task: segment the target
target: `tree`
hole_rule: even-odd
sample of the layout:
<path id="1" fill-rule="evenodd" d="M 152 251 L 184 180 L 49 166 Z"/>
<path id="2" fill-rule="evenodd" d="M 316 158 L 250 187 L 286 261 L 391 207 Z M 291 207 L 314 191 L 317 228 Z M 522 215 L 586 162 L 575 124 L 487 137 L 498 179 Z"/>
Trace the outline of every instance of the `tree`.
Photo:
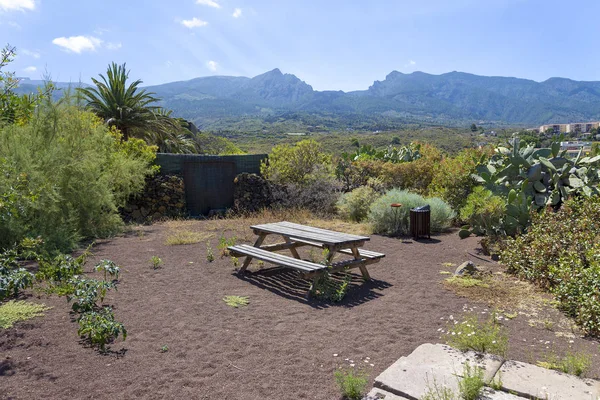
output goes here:
<path id="1" fill-rule="evenodd" d="M 470 129 L 472 132 L 476 132 L 478 129 L 475 123 L 472 123 Z"/>

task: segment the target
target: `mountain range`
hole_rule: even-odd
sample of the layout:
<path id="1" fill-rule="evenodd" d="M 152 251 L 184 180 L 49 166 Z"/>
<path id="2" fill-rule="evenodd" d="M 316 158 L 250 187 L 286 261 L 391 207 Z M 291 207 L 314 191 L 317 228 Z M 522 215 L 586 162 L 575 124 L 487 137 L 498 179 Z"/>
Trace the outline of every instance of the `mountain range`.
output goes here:
<path id="1" fill-rule="evenodd" d="M 191 120 L 203 129 L 221 119 L 258 118 L 264 120 L 280 119 L 292 115 L 310 115 L 325 118 L 400 122 L 405 121 L 423 121 L 432 123 L 463 124 L 472 122 L 535 126 L 548 123 L 600 120 L 600 82 L 576 81 L 564 78 L 552 78 L 542 82 L 508 77 L 489 77 L 460 72 L 452 72 L 439 75 L 415 72 L 409 74 L 393 71 L 382 81 L 376 81 L 366 90 L 349 92 L 337 91 L 316 91 L 308 84 L 292 74 L 283 74 L 278 68 L 254 77 L 211 76 L 145 87 L 160 97 L 164 106 L 173 110 L 175 115 Z M 19 90 L 27 91 L 39 82 L 25 80 Z"/>

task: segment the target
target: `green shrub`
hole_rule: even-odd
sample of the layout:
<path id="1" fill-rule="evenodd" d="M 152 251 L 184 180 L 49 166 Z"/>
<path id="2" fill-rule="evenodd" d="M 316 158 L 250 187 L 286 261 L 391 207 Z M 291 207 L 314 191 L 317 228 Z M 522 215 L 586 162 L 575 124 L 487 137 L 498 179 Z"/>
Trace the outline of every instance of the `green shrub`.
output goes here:
<path id="1" fill-rule="evenodd" d="M 467 351 L 472 350 L 477 352 L 494 354 L 504 356 L 506 353 L 508 345 L 508 337 L 502 326 L 497 322 L 495 313 L 492 313 L 486 321 L 481 322 L 476 315 L 469 315 L 457 324 L 451 324 L 445 336 L 447 344 L 461 351 Z"/>
<path id="2" fill-rule="evenodd" d="M 370 206 L 377 199 L 378 194 L 375 190 L 368 186 L 362 186 L 350 192 L 343 194 L 337 204 L 338 211 L 342 218 L 355 222 L 361 222 L 367 218 Z"/>
<path id="3" fill-rule="evenodd" d="M 65 102 L 57 104 L 46 101 L 39 105 L 30 122 L 24 125 L 7 125 L 0 128 L 0 248 L 7 248 L 27 237 L 43 237 L 45 250 L 71 251 L 80 239 L 110 235 L 118 231 L 122 225 L 118 210 L 132 194 L 139 192 L 145 184 L 145 177 L 153 171 L 149 164 L 154 152 L 148 146 L 120 141 L 119 133 L 111 130 L 93 114 L 82 110 Z"/>
<path id="4" fill-rule="evenodd" d="M 481 235 L 492 236 L 500 234 L 502 230 L 502 219 L 505 213 L 505 201 L 500 197 L 495 195 L 490 191 L 482 187 L 475 187 L 472 193 L 466 199 L 465 205 L 460 210 L 460 219 L 470 225 L 476 235 Z"/>
<path id="5" fill-rule="evenodd" d="M 466 362 L 463 369 L 462 379 L 457 380 L 461 399 L 466 400 L 478 400 L 481 392 L 485 385 L 484 378 L 484 369 L 477 366 L 472 366 L 467 362 Z"/>
<path id="6" fill-rule="evenodd" d="M 574 319 L 590 335 L 600 336 L 600 197 L 593 197 L 588 199 L 568 200 L 558 212 L 547 210 L 538 215 L 534 215 L 532 224 L 527 233 L 516 238 L 507 240 L 501 253 L 501 259 L 511 272 L 522 278 L 529 280 L 553 292 L 559 302 L 559 308 Z"/>
<path id="7" fill-rule="evenodd" d="M 334 374 L 337 384 L 344 399 L 353 400 L 361 400 L 367 388 L 368 381 L 365 376 L 352 370 L 340 371 L 342 370 L 337 370 Z"/>
<path id="8" fill-rule="evenodd" d="M 294 184 L 303 186 L 308 184 L 322 175 L 333 177 L 333 168 L 331 155 L 323 152 L 321 144 L 313 140 L 303 140 L 292 146 L 286 144 L 274 146 L 270 155 L 268 161 L 261 164 L 261 174 L 267 179 L 275 183 L 284 185 L 289 184 Z"/>
<path id="9" fill-rule="evenodd" d="M 101 281 L 93 279 L 82 279 L 78 277 L 75 277 L 68 282 L 73 288 L 72 293 L 67 295 L 67 301 L 73 301 L 72 310 L 79 313 L 85 313 L 97 310 L 101 307 L 97 303 L 98 301 L 102 302 L 104 299 L 109 289 L 116 288 L 116 286 L 113 282 Z"/>
<path id="10" fill-rule="evenodd" d="M 418 206 L 422 206 L 428 204 L 431 206 L 431 230 L 435 232 L 443 231 L 449 227 L 455 215 L 448 205 L 440 199 L 426 199 L 419 195 L 405 190 L 392 189 L 375 201 L 371 206 L 368 217 L 369 220 L 373 226 L 374 233 L 387 234 L 391 235 L 396 234 L 408 234 L 410 228 L 409 224 L 410 220 L 410 209 Z M 402 205 L 401 207 L 390 207 L 393 203 L 398 203 Z"/>
<path id="11" fill-rule="evenodd" d="M 127 336 L 127 332 L 123 324 L 115 321 L 112 309 L 108 308 L 103 308 L 98 311 L 92 311 L 84 313 L 78 321 L 79 325 L 78 333 L 81 337 L 85 337 L 93 345 L 99 346 L 101 351 L 106 351 L 106 345 L 122 334 L 123 340 L 125 340 Z"/>

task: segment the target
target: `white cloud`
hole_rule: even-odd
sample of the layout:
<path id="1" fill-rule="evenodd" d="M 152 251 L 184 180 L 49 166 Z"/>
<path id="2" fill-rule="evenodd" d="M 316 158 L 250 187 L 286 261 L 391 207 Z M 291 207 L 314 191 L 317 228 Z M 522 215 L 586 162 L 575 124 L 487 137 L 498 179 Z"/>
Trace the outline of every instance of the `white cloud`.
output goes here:
<path id="1" fill-rule="evenodd" d="M 231 15 L 235 18 L 238 18 L 242 16 L 242 9 L 238 8 L 235 8 L 233 14 Z"/>
<path id="2" fill-rule="evenodd" d="M 6 11 L 10 11 L 17 10 L 17 11 L 34 10 L 35 8 L 35 0 L 0 0 L 0 9 Z"/>
<path id="3" fill-rule="evenodd" d="M 40 53 L 36 51 L 32 51 L 25 49 L 22 50 L 18 52 L 21 53 L 21 54 L 32 57 L 36 59 L 38 59 L 41 57 Z"/>
<path id="4" fill-rule="evenodd" d="M 165 62 L 165 66 L 168 68 L 170 68 L 172 66 L 172 62 L 168 60 Z"/>
<path id="5" fill-rule="evenodd" d="M 216 62 L 211 60 L 206 63 L 207 68 L 213 72 L 216 72 L 218 67 L 218 63 Z"/>
<path id="6" fill-rule="evenodd" d="M 183 20 L 182 19 L 181 24 L 190 29 L 204 26 L 208 25 L 208 22 L 199 19 L 195 17 L 190 20 Z"/>
<path id="7" fill-rule="evenodd" d="M 37 71 L 37 68 L 34 66 L 29 66 L 24 69 L 25 72 L 32 73 Z"/>
<path id="8" fill-rule="evenodd" d="M 72 36 L 70 37 L 63 37 L 55 38 L 52 43 L 63 48 L 68 51 L 80 54 L 85 51 L 94 51 L 101 47 L 103 41 L 97 38 L 90 36 Z"/>
<path id="9" fill-rule="evenodd" d="M 108 42 L 105 47 L 109 50 L 117 50 L 121 48 L 122 48 L 122 43 L 118 42 L 119 43 Z"/>
<path id="10" fill-rule="evenodd" d="M 208 6 L 216 8 L 220 8 L 221 6 L 216 1 L 212 0 L 196 0 L 196 4 Z M 3 0 L 0 0 L 1 1 Z"/>
<path id="11" fill-rule="evenodd" d="M 416 65 L 416 62 L 413 60 L 409 60 L 409 65 L 414 66 L 412 65 Z"/>

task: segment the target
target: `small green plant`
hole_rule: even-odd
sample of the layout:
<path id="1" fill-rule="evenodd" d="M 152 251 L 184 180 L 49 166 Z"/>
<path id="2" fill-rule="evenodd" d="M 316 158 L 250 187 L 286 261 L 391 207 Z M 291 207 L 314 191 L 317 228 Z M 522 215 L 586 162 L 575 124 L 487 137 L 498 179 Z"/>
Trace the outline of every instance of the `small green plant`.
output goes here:
<path id="1" fill-rule="evenodd" d="M 48 307 L 43 304 L 37 304 L 25 301 L 19 301 L 11 300 L 0 306 L 0 328 L 5 329 L 10 328 L 17 322 L 35 318 L 33 317 L 43 316 L 45 311 L 49 310 L 52 307 Z"/>
<path id="2" fill-rule="evenodd" d="M 231 257 L 231 260 L 234 268 L 237 268 L 239 265 L 239 259 L 236 257 Z"/>
<path id="3" fill-rule="evenodd" d="M 4 268 L 0 264 L 0 301 L 11 296 L 17 297 L 20 291 L 33 286 L 33 281 L 34 275 L 23 268 L 19 268 L 12 270 Z"/>
<path id="4" fill-rule="evenodd" d="M 99 347 L 101 351 L 106 351 L 106 344 L 117 338 L 121 334 L 124 341 L 127 336 L 127 332 L 123 324 L 115 321 L 113 312 L 111 308 L 102 308 L 101 310 L 88 312 L 82 314 L 79 320 L 79 325 L 78 334 L 82 337 L 84 337 L 89 340 L 91 344 Z"/>
<path id="5" fill-rule="evenodd" d="M 476 366 L 471 366 L 467 361 L 464 366 L 462 378 L 458 380 L 458 384 L 460 395 L 463 400 L 477 400 L 485 384 L 484 379 L 484 372 L 483 368 Z"/>
<path id="6" fill-rule="evenodd" d="M 212 248 L 208 242 L 207 245 L 207 253 L 206 258 L 209 263 L 214 261 L 215 258 L 213 253 Z"/>
<path id="7" fill-rule="evenodd" d="M 503 384 L 502 379 L 501 370 L 499 370 L 496 375 L 497 379 L 496 378 L 491 380 L 489 383 L 489 385 L 492 389 L 497 390 L 502 390 Z"/>
<path id="8" fill-rule="evenodd" d="M 478 352 L 495 354 L 501 356 L 505 356 L 508 345 L 508 337 L 504 329 L 497 321 L 495 313 L 492 313 L 486 321 L 480 322 L 477 316 L 473 314 L 466 316 L 459 324 L 452 324 L 445 335 L 446 343 L 451 346 L 461 351 L 473 350 Z"/>
<path id="9" fill-rule="evenodd" d="M 95 271 L 103 271 L 104 275 L 104 280 L 107 281 L 107 275 L 109 275 L 112 279 L 117 280 L 120 272 L 120 268 L 117 264 L 110 260 L 101 260 L 95 267 Z"/>
<path id="10" fill-rule="evenodd" d="M 248 305 L 249 303 L 249 297 L 245 296 L 235 296 L 229 295 L 231 296 L 224 296 L 223 301 L 229 306 L 235 308 L 243 307 Z"/>
<path id="11" fill-rule="evenodd" d="M 344 399 L 353 400 L 358 400 L 362 399 L 367 387 L 368 382 L 367 377 L 360 373 L 358 373 L 352 369 L 346 370 L 337 370 L 334 374 L 336 382 Z"/>
<path id="12" fill-rule="evenodd" d="M 113 282 L 101 281 L 94 279 L 83 279 L 76 277 L 69 282 L 73 289 L 72 292 L 67 295 L 67 299 L 69 302 L 73 301 L 72 310 L 79 313 L 84 313 L 93 311 L 99 309 L 98 301 L 103 302 L 108 290 L 116 287 Z"/>
<path id="13" fill-rule="evenodd" d="M 169 351 L 169 349 L 167 345 L 163 345 L 160 350 L 160 352 L 165 353 Z"/>
<path id="14" fill-rule="evenodd" d="M 592 359 L 590 355 L 582 352 L 576 353 L 567 352 L 567 353 L 563 358 L 559 358 L 556 354 L 549 354 L 544 361 L 538 361 L 537 365 L 544 368 L 551 369 L 578 376 L 584 376 L 588 371 L 592 364 Z"/>
<path id="15" fill-rule="evenodd" d="M 332 275 L 328 270 L 314 279 L 310 292 L 311 296 L 324 301 L 330 301 L 336 303 L 342 301 L 346 295 L 352 278 L 350 273 L 346 271 L 343 278 L 341 280 L 333 279 Z"/>
<path id="16" fill-rule="evenodd" d="M 236 244 L 237 239 L 235 236 L 228 239 L 223 235 L 222 234 L 219 240 L 218 249 L 220 250 L 220 254 L 221 258 L 231 255 L 228 249 L 228 247 L 233 246 Z"/>
<path id="17" fill-rule="evenodd" d="M 264 261 L 260 260 L 258 260 L 257 265 L 258 268 L 261 269 L 265 267 L 265 265 Z"/>
<path id="18" fill-rule="evenodd" d="M 449 388 L 443 385 L 438 384 L 435 378 L 433 384 L 432 384 L 427 381 L 427 390 L 425 394 L 421 398 L 421 400 L 456 400 L 456 394 Z"/>
<path id="19" fill-rule="evenodd" d="M 150 260 L 150 262 L 152 266 L 152 268 L 156 270 L 157 269 L 162 268 L 160 267 L 164 264 L 163 263 L 162 259 L 157 256 L 152 256 Z"/>

